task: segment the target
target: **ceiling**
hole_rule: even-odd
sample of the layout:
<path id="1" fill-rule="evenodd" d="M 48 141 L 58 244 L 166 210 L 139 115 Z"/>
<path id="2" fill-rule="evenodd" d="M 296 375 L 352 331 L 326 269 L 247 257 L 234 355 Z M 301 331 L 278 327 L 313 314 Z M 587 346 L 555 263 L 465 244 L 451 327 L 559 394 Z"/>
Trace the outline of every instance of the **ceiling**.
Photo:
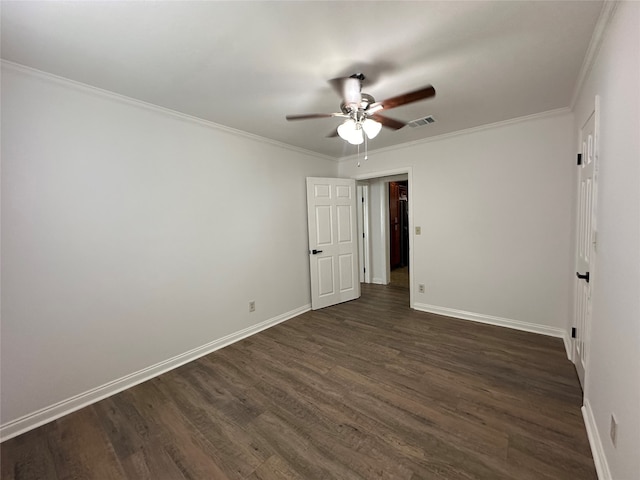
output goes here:
<path id="1" fill-rule="evenodd" d="M 434 98 L 384 112 L 387 116 L 407 121 L 433 114 L 436 124 L 393 131 L 385 129 L 370 143 L 370 149 L 382 148 L 446 133 L 569 106 L 603 2 L 599 1 L 516 1 L 370 2 L 366 1 L 292 2 L 269 1 L 247 2 L 52 2 L 2 1 L 1 43 L 4 59 L 237 129 L 339 159 L 356 152 L 355 147 L 338 138 L 325 138 L 341 121 L 336 118 L 286 122 L 285 114 L 338 112 L 340 100 L 326 80 L 362 71 L 367 77 L 363 90 L 380 100 L 432 84 L 438 93 Z"/>

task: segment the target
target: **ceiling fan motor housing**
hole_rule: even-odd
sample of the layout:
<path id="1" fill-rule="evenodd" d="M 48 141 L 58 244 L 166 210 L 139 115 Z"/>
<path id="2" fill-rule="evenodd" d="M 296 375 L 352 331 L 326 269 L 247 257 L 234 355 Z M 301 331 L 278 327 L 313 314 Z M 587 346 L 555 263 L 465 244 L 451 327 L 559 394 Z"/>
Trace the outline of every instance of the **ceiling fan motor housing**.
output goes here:
<path id="1" fill-rule="evenodd" d="M 366 109 L 372 104 L 376 102 L 374 98 L 371 94 L 362 93 L 360 103 L 356 105 L 352 104 L 348 104 L 342 101 L 340 105 L 341 111 L 345 114 L 352 116 L 362 113 L 364 116 Z"/>

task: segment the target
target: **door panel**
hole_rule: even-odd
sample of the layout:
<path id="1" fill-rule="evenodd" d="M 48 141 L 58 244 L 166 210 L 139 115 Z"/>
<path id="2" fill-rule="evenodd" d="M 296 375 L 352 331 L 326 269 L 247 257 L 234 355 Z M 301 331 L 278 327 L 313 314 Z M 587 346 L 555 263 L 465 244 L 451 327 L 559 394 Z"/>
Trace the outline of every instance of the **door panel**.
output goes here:
<path id="1" fill-rule="evenodd" d="M 349 186 L 341 185 L 337 185 L 336 188 L 336 194 L 337 198 L 346 199 L 351 199 L 353 196 L 353 189 Z"/>
<path id="2" fill-rule="evenodd" d="M 354 224 L 350 205 L 338 205 L 336 208 L 338 219 L 338 242 L 342 244 L 347 243 L 353 242 L 352 232 L 352 228 Z"/>
<path id="3" fill-rule="evenodd" d="M 317 277 L 319 289 L 318 294 L 322 297 L 333 295 L 335 291 L 333 279 L 333 257 L 325 257 L 323 258 L 318 258 L 318 275 Z"/>
<path id="4" fill-rule="evenodd" d="M 354 180 L 344 179 L 308 177 L 307 182 L 307 192 L 308 214 L 310 269 L 312 308 L 317 309 L 360 297 L 360 283 L 358 279 L 356 204 L 356 186 Z"/>
<path id="5" fill-rule="evenodd" d="M 340 291 L 345 292 L 353 289 L 354 281 L 353 274 L 354 260 L 354 256 L 351 254 L 339 255 L 339 265 Z"/>
<path id="6" fill-rule="evenodd" d="M 316 244 L 319 246 L 329 245 L 331 243 L 332 233 L 332 223 L 331 207 L 322 205 L 320 206 L 316 206 Z"/>

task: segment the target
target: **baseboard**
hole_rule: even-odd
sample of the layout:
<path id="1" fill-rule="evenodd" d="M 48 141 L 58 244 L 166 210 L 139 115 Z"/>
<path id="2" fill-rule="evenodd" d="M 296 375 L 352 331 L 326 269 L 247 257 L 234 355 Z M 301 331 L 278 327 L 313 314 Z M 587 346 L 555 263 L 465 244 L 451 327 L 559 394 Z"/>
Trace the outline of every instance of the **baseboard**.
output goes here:
<path id="1" fill-rule="evenodd" d="M 148 380 L 252 335 L 311 310 L 311 304 L 303 306 L 226 336 L 161 362 L 59 402 L 4 424 L 0 426 L 0 442 L 4 441 L 55 420 L 61 417 Z"/>
<path id="2" fill-rule="evenodd" d="M 573 363 L 573 347 L 572 340 L 569 335 L 568 332 L 565 331 L 562 336 L 567 356 L 568 360 L 572 361 Z"/>
<path id="3" fill-rule="evenodd" d="M 375 277 L 372 279 L 372 283 L 374 284 L 385 285 L 384 281 L 380 278 Z"/>
<path id="4" fill-rule="evenodd" d="M 526 322 L 483 314 L 425 304 L 415 303 L 414 309 L 425 312 L 452 317 L 465 320 L 505 327 L 555 337 L 564 338 L 566 332 L 560 328 Z"/>
<path id="5" fill-rule="evenodd" d="M 589 401 L 585 398 L 582 412 L 591 449 L 597 474 L 599 480 L 612 480 L 612 476 L 606 459 L 602 442 Z"/>

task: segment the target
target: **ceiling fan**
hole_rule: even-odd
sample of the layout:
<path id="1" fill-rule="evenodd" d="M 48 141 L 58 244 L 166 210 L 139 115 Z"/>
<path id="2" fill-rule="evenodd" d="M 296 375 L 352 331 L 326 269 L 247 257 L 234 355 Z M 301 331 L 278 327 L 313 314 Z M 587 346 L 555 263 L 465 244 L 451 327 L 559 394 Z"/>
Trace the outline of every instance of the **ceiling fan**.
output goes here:
<path id="1" fill-rule="evenodd" d="M 366 77 L 360 72 L 347 77 L 341 77 L 328 81 L 341 97 L 340 112 L 334 113 L 319 113 L 295 115 L 286 115 L 288 121 L 335 117 L 347 118 L 329 137 L 339 136 L 355 146 L 364 142 L 364 135 L 371 140 L 380 132 L 382 125 L 395 131 L 405 126 L 406 122 L 386 117 L 379 112 L 429 98 L 435 96 L 435 90 L 430 84 L 417 90 L 376 102 L 373 96 L 362 92 L 362 84 Z"/>

